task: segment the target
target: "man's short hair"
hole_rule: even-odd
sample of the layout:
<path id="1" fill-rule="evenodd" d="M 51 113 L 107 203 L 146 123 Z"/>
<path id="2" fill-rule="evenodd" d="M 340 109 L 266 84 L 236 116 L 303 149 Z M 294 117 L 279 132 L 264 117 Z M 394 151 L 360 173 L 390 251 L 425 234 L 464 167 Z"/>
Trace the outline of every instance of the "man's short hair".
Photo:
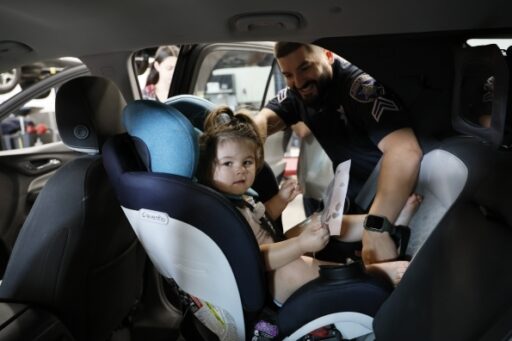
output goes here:
<path id="1" fill-rule="evenodd" d="M 276 58 L 281 58 L 286 56 L 295 51 L 301 47 L 305 48 L 307 52 L 312 52 L 316 49 L 319 49 L 320 47 L 311 44 L 295 42 L 277 42 L 274 46 L 274 54 Z"/>

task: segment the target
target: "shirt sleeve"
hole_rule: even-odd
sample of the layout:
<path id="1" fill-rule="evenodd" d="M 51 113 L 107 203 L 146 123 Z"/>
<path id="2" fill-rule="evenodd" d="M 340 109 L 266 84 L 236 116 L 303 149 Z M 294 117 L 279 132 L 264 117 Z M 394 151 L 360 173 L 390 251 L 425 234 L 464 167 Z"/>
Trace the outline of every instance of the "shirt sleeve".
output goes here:
<path id="1" fill-rule="evenodd" d="M 373 143 L 376 145 L 386 136 L 390 133 L 396 130 L 411 126 L 409 116 L 394 95 L 390 92 L 381 84 L 372 77 L 364 72 L 353 78 L 350 86 L 349 95 L 350 106 L 355 113 L 357 119 L 364 127 Z"/>
<path id="2" fill-rule="evenodd" d="M 265 105 L 265 108 L 269 109 L 275 112 L 284 122 L 288 127 L 300 121 L 301 120 L 297 106 L 293 98 L 293 95 L 290 89 L 286 88 L 279 91 L 277 95 Z"/>

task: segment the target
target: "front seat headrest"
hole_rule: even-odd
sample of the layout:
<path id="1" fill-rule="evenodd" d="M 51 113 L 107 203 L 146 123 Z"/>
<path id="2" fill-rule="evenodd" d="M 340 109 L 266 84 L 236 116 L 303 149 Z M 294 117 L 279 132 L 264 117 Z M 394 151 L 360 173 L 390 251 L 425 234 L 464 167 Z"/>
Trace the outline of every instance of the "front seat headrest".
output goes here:
<path id="1" fill-rule="evenodd" d="M 84 76 L 72 80 L 64 84 L 58 91 L 56 97 L 56 119 L 59 132 L 63 142 L 72 149 L 88 153 L 98 153 L 107 137 L 124 132 L 121 122 L 122 109 L 126 103 L 118 87 L 110 80 L 95 76 Z"/>
<path id="2" fill-rule="evenodd" d="M 125 107 L 123 115 L 123 122 L 129 134 L 133 138 L 141 157 L 150 171 L 172 174 L 190 178 L 194 176 L 198 160 L 199 147 L 198 142 L 198 133 L 187 118 L 179 111 L 172 107 L 158 102 L 146 100 L 136 100 Z"/>

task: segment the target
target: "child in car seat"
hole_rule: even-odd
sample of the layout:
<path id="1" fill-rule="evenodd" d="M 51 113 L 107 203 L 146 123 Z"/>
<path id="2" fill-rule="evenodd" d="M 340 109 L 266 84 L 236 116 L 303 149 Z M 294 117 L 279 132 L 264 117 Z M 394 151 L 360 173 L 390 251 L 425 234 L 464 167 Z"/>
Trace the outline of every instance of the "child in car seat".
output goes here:
<path id="1" fill-rule="evenodd" d="M 256 194 L 251 189 L 257 172 L 263 164 L 263 141 L 254 122 L 249 115 L 240 112 L 235 114 L 227 107 L 221 107 L 207 115 L 204 132 L 200 138 L 200 158 L 198 176 L 201 182 L 221 192 L 233 202 L 247 220 L 257 239 L 266 267 L 271 292 L 275 300 L 283 304 L 296 289 L 319 276 L 319 265 L 336 263 L 322 261 L 305 255 L 323 249 L 329 240 L 329 230 L 321 224 L 319 215 L 312 216 L 308 223 L 288 231 L 286 237 L 274 229 L 271 221 L 279 216 L 287 205 L 301 192 L 294 180 L 287 180 L 281 187 L 279 193 L 263 204 L 257 201 Z M 408 261 L 393 261 L 384 263 L 372 264 L 366 268 L 368 272 L 386 276 L 396 285 L 400 280 L 408 265 Z M 342 240 L 361 239 L 363 228 L 364 215 L 346 215 L 342 228 Z M 407 224 L 414 213 L 421 200 L 420 196 L 412 194 L 399 217 L 400 224 Z"/>

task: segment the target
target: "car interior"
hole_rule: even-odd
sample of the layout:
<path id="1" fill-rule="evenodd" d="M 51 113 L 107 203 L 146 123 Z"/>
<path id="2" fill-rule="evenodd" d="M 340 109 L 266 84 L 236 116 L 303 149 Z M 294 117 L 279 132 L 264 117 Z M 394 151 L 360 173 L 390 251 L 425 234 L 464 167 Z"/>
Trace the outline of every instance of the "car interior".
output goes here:
<path id="1" fill-rule="evenodd" d="M 0 87 L 8 81 L 0 100 L 0 340 L 367 340 L 512 340 L 512 273 L 505 262 L 512 257 L 511 173 L 512 169 L 512 20 L 512 2 L 492 0 L 472 4 L 461 0 L 418 2 L 265 1 L 261 2 L 212 1 L 176 2 L 146 1 L 65 3 L 61 1 L 4 1 L 0 7 Z M 258 245 L 247 222 L 223 195 L 196 182 L 198 151 L 197 140 L 205 115 L 220 104 L 245 106 L 255 113 L 285 85 L 272 54 L 273 41 L 312 42 L 352 62 L 395 93 L 408 112 L 424 154 L 415 190 L 424 198 L 410 223 L 411 235 L 405 252 L 412 262 L 397 287 L 367 275 L 361 262 L 353 254 L 355 245 L 335 245 L 325 257 L 336 255 L 347 262 L 343 266 L 322 268 L 319 277 L 300 288 L 281 307 L 272 302 Z M 143 99 L 143 87 L 159 46 L 174 45 L 180 47 L 167 98 L 161 102 Z M 263 200 L 276 193 L 286 168 L 284 135 L 276 135 L 272 144 L 265 145 L 266 163 L 253 186 Z M 63 57 L 74 57 L 64 68 L 45 67 L 37 82 L 16 86 L 13 71 L 31 70 L 31 66 L 61 61 Z M 487 103 L 488 123 L 483 124 L 479 115 L 483 89 L 493 88 Z M 375 178 L 370 178 L 361 194 L 369 205 L 376 190 Z M 278 330 L 277 337 L 262 336 L 261 321 L 270 321 Z M 283 230 L 284 218 L 275 223 Z"/>

